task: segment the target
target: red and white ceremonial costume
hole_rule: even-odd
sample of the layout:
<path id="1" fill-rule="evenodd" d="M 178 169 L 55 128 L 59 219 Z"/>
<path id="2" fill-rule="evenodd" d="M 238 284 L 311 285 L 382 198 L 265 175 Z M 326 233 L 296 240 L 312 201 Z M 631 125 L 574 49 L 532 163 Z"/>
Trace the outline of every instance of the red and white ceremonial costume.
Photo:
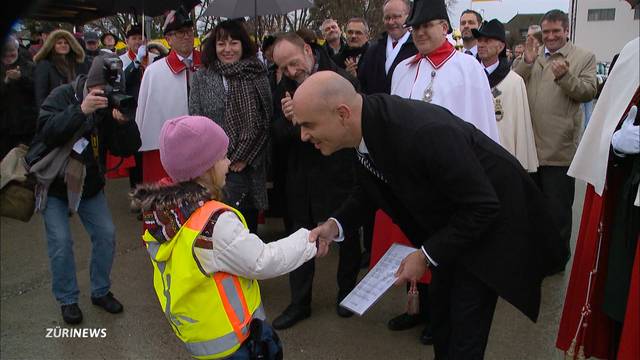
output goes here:
<path id="1" fill-rule="evenodd" d="M 456 51 L 447 40 L 440 47 L 426 56 L 418 54 L 414 57 L 406 59 L 397 65 L 392 76 L 391 94 L 410 99 L 423 100 L 425 90 L 431 85 L 433 94 L 430 103 L 444 107 L 460 118 L 472 124 L 490 138 L 499 143 L 499 134 L 496 122 L 493 98 L 487 77 L 483 67 L 475 58 Z M 431 77 L 434 72 L 436 77 Z"/>
<path id="2" fill-rule="evenodd" d="M 612 344 L 613 322 L 603 311 L 604 294 L 610 246 L 615 202 L 622 180 L 610 161 L 611 139 L 620 122 L 624 120 L 630 107 L 640 100 L 640 78 L 639 62 L 640 37 L 628 43 L 622 50 L 614 67 L 606 82 L 569 170 L 568 175 L 587 182 L 587 186 L 579 232 L 556 345 L 567 353 L 566 358 L 590 358 L 612 359 L 611 354 L 617 351 L 617 360 L 638 360 L 640 356 L 640 240 L 636 245 L 634 262 L 631 272 L 631 281 L 622 331 L 619 344 Z M 636 196 L 635 205 L 640 207 L 640 191 Z"/>
<path id="3" fill-rule="evenodd" d="M 141 85 L 136 116 L 136 122 L 140 132 L 142 144 L 140 150 L 143 155 L 143 183 L 154 182 L 168 176 L 162 167 L 159 155 L 159 138 L 161 129 L 165 121 L 180 116 L 188 115 L 188 79 L 201 65 L 200 53 L 194 50 L 191 55 L 192 67 L 189 72 L 182 57 L 172 50 L 167 57 L 153 63 L 146 68 Z"/>
<path id="4" fill-rule="evenodd" d="M 123 54 L 119 57 L 123 63 L 123 69 L 127 69 L 127 68 L 130 64 L 136 60 L 137 56 L 131 49 L 128 49 L 126 53 Z M 142 62 L 143 69 L 148 63 L 153 63 L 154 59 L 158 56 L 156 54 L 149 52 L 147 52 L 147 54 L 145 58 Z"/>

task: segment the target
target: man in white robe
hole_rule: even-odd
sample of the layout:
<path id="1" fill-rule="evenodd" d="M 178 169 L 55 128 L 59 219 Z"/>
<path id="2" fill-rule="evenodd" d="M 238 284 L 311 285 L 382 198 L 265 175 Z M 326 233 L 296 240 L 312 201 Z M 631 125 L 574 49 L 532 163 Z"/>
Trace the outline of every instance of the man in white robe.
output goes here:
<path id="1" fill-rule="evenodd" d="M 506 54 L 506 38 L 504 26 L 499 20 L 493 19 L 482 26 L 479 30 L 473 29 L 472 33 L 478 42 L 478 55 L 487 75 L 494 100 L 495 116 L 499 132 L 501 145 L 519 160 L 523 167 L 529 172 L 537 172 L 538 162 L 525 83 L 521 77 L 510 69 L 510 64 Z"/>
<path id="2" fill-rule="evenodd" d="M 154 182 L 167 176 L 160 162 L 159 153 L 159 137 L 162 126 L 166 120 L 180 116 L 188 115 L 188 101 L 189 79 L 200 65 L 200 53 L 193 49 L 194 34 L 193 29 L 193 23 L 189 18 L 188 13 L 183 7 L 168 14 L 164 27 L 164 34 L 166 39 L 171 47 L 171 51 L 167 57 L 149 65 L 145 71 L 140 88 L 136 118 L 136 122 L 139 128 L 142 142 L 140 150 L 143 155 L 143 183 Z"/>
<path id="3" fill-rule="evenodd" d="M 393 73 L 391 90 L 391 94 L 413 99 L 421 100 L 445 107 L 455 115 L 475 126 L 493 140 L 499 143 L 499 138 L 493 106 L 493 99 L 487 78 L 483 68 L 475 58 L 456 51 L 446 37 L 451 28 L 447 13 L 433 10 L 430 6 L 437 6 L 439 2 L 429 3 L 424 0 L 414 2 L 413 11 L 406 25 L 413 27 L 412 37 L 419 53 L 415 57 L 409 58 L 398 64 Z"/>

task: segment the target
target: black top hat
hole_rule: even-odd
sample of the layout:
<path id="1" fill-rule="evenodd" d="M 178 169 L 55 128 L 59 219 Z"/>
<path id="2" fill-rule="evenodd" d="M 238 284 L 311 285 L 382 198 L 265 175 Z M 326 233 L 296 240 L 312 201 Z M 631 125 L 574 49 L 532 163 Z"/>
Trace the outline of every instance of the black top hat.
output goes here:
<path id="1" fill-rule="evenodd" d="M 488 22 L 485 21 L 479 29 L 472 29 L 472 33 L 475 39 L 483 37 L 488 38 L 499 40 L 505 44 L 504 48 L 498 56 L 501 57 L 507 57 L 506 50 L 506 35 L 504 26 L 498 19 L 493 19 Z"/>
<path id="2" fill-rule="evenodd" d="M 131 25 L 127 31 L 125 35 L 126 39 L 127 38 L 133 35 L 142 35 L 142 30 L 141 26 L 136 24 L 137 25 Z"/>
<path id="3" fill-rule="evenodd" d="M 474 38 L 479 38 L 483 37 L 495 39 L 499 40 L 506 43 L 506 37 L 504 25 L 500 21 L 496 19 L 492 19 L 491 21 L 485 22 L 482 25 L 479 29 L 471 29 Z"/>
<path id="4" fill-rule="evenodd" d="M 193 26 L 193 22 L 189 16 L 189 12 L 182 4 L 178 9 L 170 11 L 166 16 L 165 21 L 163 28 L 163 34 L 165 35 L 172 31 L 178 30 L 185 27 L 189 27 Z"/>
<path id="5" fill-rule="evenodd" d="M 452 29 L 448 14 L 444 0 L 414 0 L 410 14 L 405 23 L 406 26 L 415 26 L 434 20 L 445 20 L 448 25 L 448 33 L 452 33 Z"/>

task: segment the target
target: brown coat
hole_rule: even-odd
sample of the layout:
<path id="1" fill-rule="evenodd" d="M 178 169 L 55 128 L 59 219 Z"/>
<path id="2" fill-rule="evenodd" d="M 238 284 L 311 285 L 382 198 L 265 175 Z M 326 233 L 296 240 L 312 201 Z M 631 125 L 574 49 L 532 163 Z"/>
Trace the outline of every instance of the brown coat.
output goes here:
<path id="1" fill-rule="evenodd" d="M 575 46 L 569 42 L 546 60 L 543 46 L 533 64 L 527 64 L 519 57 L 512 68 L 525 80 L 527 91 L 538 157 L 541 166 L 569 166 L 576 151 L 583 128 L 583 115 L 580 105 L 593 99 L 597 93 L 596 63 L 594 54 Z M 561 79 L 556 79 L 551 69 L 550 61 L 559 57 L 564 58 L 569 64 L 569 70 Z"/>

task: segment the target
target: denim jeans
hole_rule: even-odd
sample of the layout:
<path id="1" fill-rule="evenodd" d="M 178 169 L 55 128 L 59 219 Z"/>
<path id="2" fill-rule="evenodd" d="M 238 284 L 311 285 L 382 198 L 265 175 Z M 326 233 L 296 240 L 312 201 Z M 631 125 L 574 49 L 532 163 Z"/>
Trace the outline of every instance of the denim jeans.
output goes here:
<path id="1" fill-rule="evenodd" d="M 78 302 L 79 289 L 77 284 L 75 263 L 73 251 L 73 242 L 70 229 L 70 218 L 66 199 L 49 196 L 43 213 L 52 278 L 52 289 L 57 301 L 62 305 L 66 305 Z M 112 266 L 115 248 L 115 229 L 104 193 L 102 191 L 90 198 L 83 198 L 79 205 L 78 214 L 84 227 L 90 235 L 92 246 L 90 269 L 91 297 L 100 297 L 106 295 L 110 288 L 110 274 Z"/>
<path id="2" fill-rule="evenodd" d="M 262 332 L 259 337 L 260 342 L 265 346 L 261 347 L 253 342 L 251 338 L 247 339 L 235 353 L 224 359 L 229 360 L 249 360 L 256 359 L 256 357 L 252 357 L 251 350 L 252 345 L 264 351 L 258 351 L 257 355 L 263 357 L 257 357 L 258 359 L 271 360 L 279 360 L 283 359 L 283 351 L 282 344 L 277 334 L 270 324 L 265 321 L 262 321 Z"/>

